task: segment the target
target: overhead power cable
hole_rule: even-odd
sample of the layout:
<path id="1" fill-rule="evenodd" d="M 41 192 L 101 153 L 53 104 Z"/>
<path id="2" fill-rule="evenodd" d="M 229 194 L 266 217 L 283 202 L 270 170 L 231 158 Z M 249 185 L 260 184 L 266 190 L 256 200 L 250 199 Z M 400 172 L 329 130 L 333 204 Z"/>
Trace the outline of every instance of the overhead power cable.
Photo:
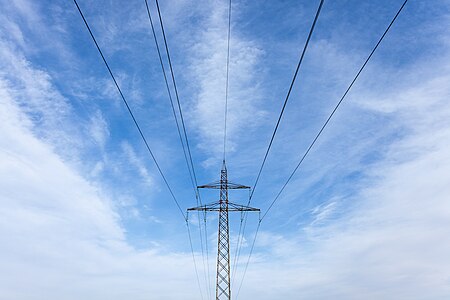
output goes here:
<path id="1" fill-rule="evenodd" d="M 158 0 L 156 0 L 156 5 L 159 19 L 163 37 L 166 52 L 168 60 L 171 76 L 175 93 L 177 103 L 181 121 L 184 135 L 191 165 L 195 184 L 197 185 L 197 179 L 194 166 L 188 138 L 185 124 L 183 115 L 179 98 L 178 90 L 174 74 L 171 58 L 166 37 L 162 18 L 159 5 Z M 199 205 L 202 205 L 201 201 Z"/>
<path id="2" fill-rule="evenodd" d="M 188 170 L 192 186 L 193 186 L 196 197 L 197 197 L 198 189 L 197 189 L 194 181 L 188 156 L 183 138 L 174 105 L 173 100 L 168 81 L 159 45 L 152 19 L 149 7 L 147 0 L 145 0 L 146 8 L 149 21 L 157 52 L 162 71 L 165 83 L 166 88 L 170 102 L 178 133 Z"/>
<path id="3" fill-rule="evenodd" d="M 198 286 L 200 291 L 201 299 L 203 299 L 203 295 L 201 287 L 200 280 L 195 257 L 193 246 L 191 235 L 189 227 L 189 222 L 187 218 L 186 223 L 189 240 L 191 252 L 194 264 L 194 267 L 196 275 Z"/>
<path id="4" fill-rule="evenodd" d="M 88 31 L 108 71 L 120 95 L 122 100 L 126 107 L 132 119 L 134 124 L 138 131 L 147 149 L 159 172 L 174 201 L 184 219 L 186 221 L 186 217 L 166 178 L 163 172 L 158 163 L 156 158 L 151 149 L 129 105 L 116 80 L 114 75 L 97 42 L 84 15 L 81 10 L 76 0 L 73 0 L 79 12 Z"/>
<path id="5" fill-rule="evenodd" d="M 147 13 L 158 55 L 159 61 L 161 66 L 164 79 L 177 129 L 182 147 L 190 178 L 197 202 L 197 205 L 202 205 L 201 195 L 197 186 L 197 182 L 192 158 L 183 118 L 183 116 L 174 75 L 168 47 L 161 15 L 158 4 L 157 5 L 158 14 L 164 39 L 165 48 L 169 63 L 172 81 L 173 83 L 177 102 L 186 142 L 186 147 L 185 147 L 173 101 L 168 81 L 159 45 L 149 7 L 147 0 L 145 0 L 146 8 Z M 206 255 L 206 267 L 205 264 L 205 257 L 201 224 L 200 212 L 197 213 L 199 224 L 199 231 L 203 265 L 205 269 L 208 268 L 208 277 L 205 272 L 205 280 L 208 294 L 210 294 L 210 290 L 208 287 L 208 281 L 210 286 L 209 265 L 208 244 L 207 237 L 206 218 L 204 218 L 205 247 Z M 196 261 L 194 257 L 194 266 L 197 271 Z M 188 153 L 185 151 L 187 146 Z"/>
<path id="6" fill-rule="evenodd" d="M 299 162 L 290 175 L 278 193 L 261 219 L 262 221 L 271 209 L 290 181 L 293 177 L 296 172 L 322 133 L 329 123 L 329 122 L 346 97 L 352 87 L 364 69 L 390 29 L 401 12 L 408 1 L 409 0 L 405 0 L 388 26 L 368 56 L 352 81 L 330 114 L 309 146 L 306 151 L 301 158 Z"/>
<path id="7" fill-rule="evenodd" d="M 224 130 L 223 151 L 223 159 L 225 162 L 226 156 L 226 148 L 227 128 L 227 124 L 228 104 L 229 82 L 229 70 L 230 52 L 230 48 L 231 26 L 231 16 L 232 6 L 232 2 L 231 0 L 229 1 L 228 14 L 228 27 L 227 48 L 226 73 L 226 80 L 225 99 L 224 120 Z"/>
<path id="8" fill-rule="evenodd" d="M 317 21 L 321 11 L 324 1 L 325 0 L 321 0 L 318 8 L 316 12 L 314 20 L 311 27 L 307 38 L 302 52 L 289 88 L 283 105 L 274 130 L 272 135 L 262 163 L 260 168 L 254 185 L 252 191 L 249 201 L 251 201 L 254 192 L 259 180 L 262 171 L 276 134 L 283 115 L 290 96 L 292 90 L 305 55 L 307 49 Z"/>
<path id="9" fill-rule="evenodd" d="M 250 205 L 254 192 L 258 183 L 269 153 L 282 118 L 287 104 L 289 99 L 298 74 L 301 66 L 316 24 L 320 14 L 324 1 L 325 0 L 321 0 L 318 7 L 312 24 L 304 46 L 302 51 L 295 71 L 288 90 L 280 113 L 273 132 L 268 146 L 263 159 L 262 163 L 260 167 L 248 201 L 246 206 Z M 236 253 L 234 263 L 235 267 L 238 262 L 240 253 L 242 241 L 246 226 L 247 221 L 245 212 L 242 219 L 241 219 L 238 237 L 238 245 L 236 249 Z"/>
<path id="10" fill-rule="evenodd" d="M 235 300 L 236 299 L 237 300 L 241 290 L 244 279 L 246 275 L 247 271 L 254 248 L 256 241 L 257 236 L 260 228 L 261 223 L 261 219 L 258 223 L 255 233 L 255 234 L 251 247 L 249 254 L 248 259 L 244 268 L 243 276 L 238 289 Z"/>
<path id="11" fill-rule="evenodd" d="M 399 15 L 402 11 L 406 4 L 407 4 L 408 0 L 405 0 L 395 15 L 382 35 L 376 44 L 351 82 L 349 86 L 344 93 L 319 131 L 297 165 L 280 191 L 270 205 L 266 212 L 260 220 L 258 226 L 259 230 L 259 226 L 275 203 L 283 191 L 298 169 L 325 128 L 349 92 L 352 87 L 367 64 L 389 31 Z M 250 252 L 247 262 L 247 266 L 251 258 L 253 248 Z M 256 240 L 257 235 L 256 233 L 252 245 L 254 245 Z M 245 276 L 245 273 L 241 281 L 241 286 Z"/>

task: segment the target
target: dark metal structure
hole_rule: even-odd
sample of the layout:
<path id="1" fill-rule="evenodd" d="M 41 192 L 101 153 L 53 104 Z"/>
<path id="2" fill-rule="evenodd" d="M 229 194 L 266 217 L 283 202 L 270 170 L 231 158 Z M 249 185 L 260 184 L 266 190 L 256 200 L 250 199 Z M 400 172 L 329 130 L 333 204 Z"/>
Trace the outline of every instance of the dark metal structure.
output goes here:
<path id="1" fill-rule="evenodd" d="M 230 274 L 230 254 L 229 231 L 229 221 L 228 214 L 229 212 L 260 211 L 260 209 L 228 202 L 228 189 L 249 189 L 251 187 L 233 183 L 228 181 L 225 160 L 223 160 L 220 181 L 205 185 L 198 186 L 198 188 L 220 189 L 220 201 L 201 206 L 187 209 L 190 211 L 211 211 L 219 213 L 218 236 L 217 268 L 216 279 L 216 300 L 231 300 Z"/>

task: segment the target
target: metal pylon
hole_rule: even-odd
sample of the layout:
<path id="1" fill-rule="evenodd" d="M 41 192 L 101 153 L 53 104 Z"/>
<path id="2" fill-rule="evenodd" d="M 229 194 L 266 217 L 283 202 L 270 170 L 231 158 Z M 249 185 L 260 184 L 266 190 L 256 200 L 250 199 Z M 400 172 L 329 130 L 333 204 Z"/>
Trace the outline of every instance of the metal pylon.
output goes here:
<path id="1" fill-rule="evenodd" d="M 216 279 L 216 300 L 231 300 L 230 271 L 229 221 L 228 214 L 229 212 L 240 211 L 260 211 L 259 209 L 232 203 L 228 199 L 228 189 L 249 189 L 251 187 L 229 182 L 227 176 L 227 169 L 224 159 L 221 171 L 220 181 L 197 187 L 199 188 L 220 189 L 220 201 L 202 206 L 187 209 L 190 211 L 216 211 L 219 213 L 218 236 L 217 268 Z"/>
<path id="2" fill-rule="evenodd" d="M 220 203 L 219 216 L 218 239 L 217 267 L 216 284 L 216 299 L 231 299 L 230 274 L 230 262 L 229 239 L 229 228 L 228 207 L 227 170 L 224 162 L 221 172 L 220 187 Z"/>

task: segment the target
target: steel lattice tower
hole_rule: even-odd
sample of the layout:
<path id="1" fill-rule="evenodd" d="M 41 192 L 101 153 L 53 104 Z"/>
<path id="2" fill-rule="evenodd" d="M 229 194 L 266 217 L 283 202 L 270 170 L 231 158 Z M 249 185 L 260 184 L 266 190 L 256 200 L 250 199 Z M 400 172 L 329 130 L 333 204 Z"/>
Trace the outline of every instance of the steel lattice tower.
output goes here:
<path id="1" fill-rule="evenodd" d="M 224 159 L 221 171 L 220 181 L 197 187 L 199 188 L 220 189 L 220 201 L 202 206 L 187 209 L 190 211 L 216 211 L 219 213 L 218 236 L 217 268 L 216 279 L 216 300 L 231 300 L 230 274 L 230 261 L 229 222 L 228 213 L 237 211 L 241 212 L 248 211 L 260 211 L 259 209 L 232 203 L 228 199 L 228 189 L 249 189 L 251 187 L 229 182 L 227 176 L 227 169 Z"/>

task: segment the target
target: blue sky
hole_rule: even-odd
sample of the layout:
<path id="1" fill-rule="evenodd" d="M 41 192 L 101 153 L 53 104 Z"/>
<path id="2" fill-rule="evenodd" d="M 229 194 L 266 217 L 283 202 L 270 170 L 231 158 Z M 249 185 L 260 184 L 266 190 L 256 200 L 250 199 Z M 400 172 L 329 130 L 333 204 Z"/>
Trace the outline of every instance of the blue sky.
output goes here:
<path id="1" fill-rule="evenodd" d="M 207 299 L 207 288 L 196 219 L 190 218 L 196 260 L 201 282 L 201 295 L 197 284 L 185 225 L 120 98 L 72 1 L 1 1 L 0 22 L 0 250 L 0 295 L 9 299 Z M 450 205 L 449 201 L 450 147 L 450 1 L 410 0 L 324 133 L 261 226 L 239 299 L 448 299 L 450 292 Z M 230 180 L 247 185 L 253 185 L 319 1 L 234 1 L 232 17 L 227 161 Z M 403 1 L 326 1 L 252 202 L 264 213 Z M 196 205 L 145 9 L 145 1 L 78 1 L 183 210 Z M 160 4 L 199 184 L 217 180 L 221 168 L 226 65 L 227 1 L 169 0 Z M 217 217 L 210 214 L 207 219 L 210 273 L 214 275 Z M 241 257 L 247 256 L 259 217 L 250 216 Z M 239 226 L 238 214 L 231 221 L 232 253 Z M 249 196 L 244 192 L 231 193 L 231 201 L 245 203 Z M 217 192 L 202 192 L 203 202 L 218 200 Z M 245 265 L 243 258 L 236 269 L 235 291 Z M 157 20 L 155 1 L 149 1 L 153 19 Z"/>

